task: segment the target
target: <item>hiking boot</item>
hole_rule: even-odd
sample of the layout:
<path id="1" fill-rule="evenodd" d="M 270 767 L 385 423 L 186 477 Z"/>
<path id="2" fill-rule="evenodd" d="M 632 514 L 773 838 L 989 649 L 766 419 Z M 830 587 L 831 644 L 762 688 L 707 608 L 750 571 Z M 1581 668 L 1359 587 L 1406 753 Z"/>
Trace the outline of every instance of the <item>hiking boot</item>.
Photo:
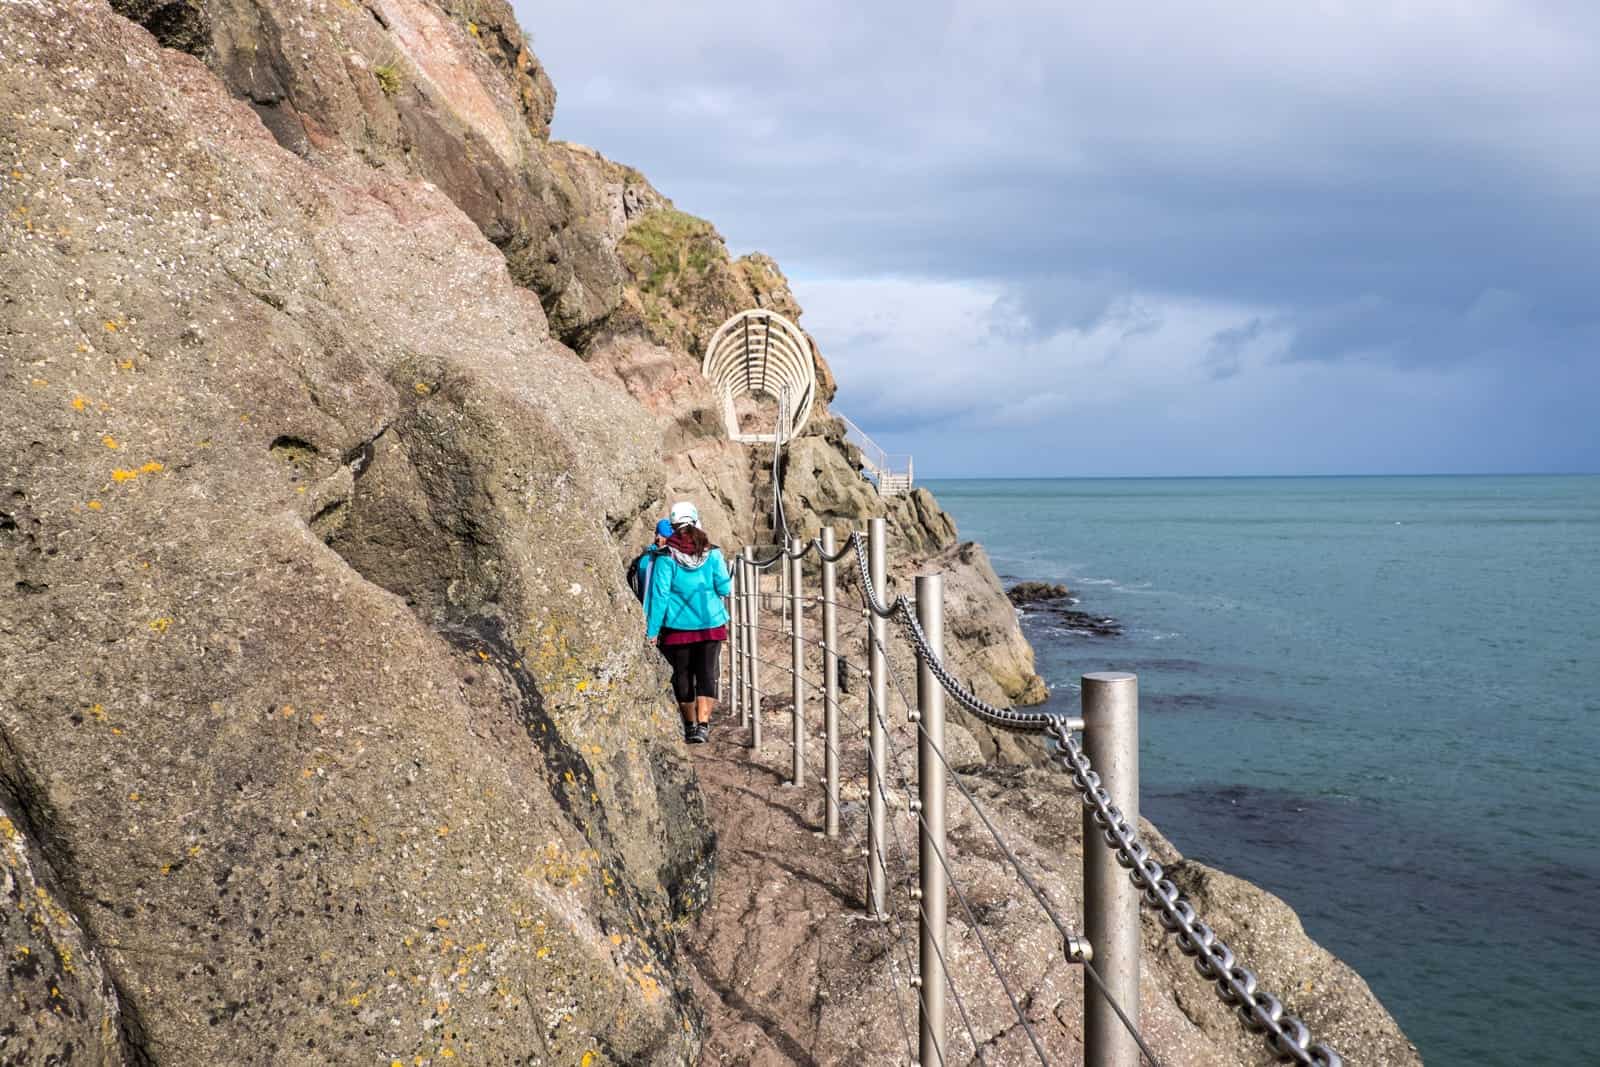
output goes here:
<path id="1" fill-rule="evenodd" d="M 705 743 L 709 741 L 710 725 L 708 722 L 698 724 L 697 729 L 699 739 L 699 743 Z"/>
<path id="2" fill-rule="evenodd" d="M 687 722 L 683 724 L 684 734 L 684 741 L 688 744 L 694 744 L 701 743 L 697 724 Z"/>

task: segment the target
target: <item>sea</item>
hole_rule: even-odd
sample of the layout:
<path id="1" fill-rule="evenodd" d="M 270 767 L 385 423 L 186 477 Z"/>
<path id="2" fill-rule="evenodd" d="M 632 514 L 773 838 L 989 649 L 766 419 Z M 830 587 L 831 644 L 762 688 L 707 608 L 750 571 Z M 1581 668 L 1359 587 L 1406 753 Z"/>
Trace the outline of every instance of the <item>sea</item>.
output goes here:
<path id="1" fill-rule="evenodd" d="M 1600 1064 L 1591 1031 L 1600 1009 L 1600 475 L 1275 478 L 954 480 L 928 482 L 965 538 L 983 542 L 1001 578 L 1065 583 L 1083 612 L 1119 621 L 1121 636 L 1100 636 L 1039 611 L 1022 617 L 1055 710 L 1075 712 L 1083 672 L 1136 671 L 1141 693 L 1141 809 L 1186 855 L 1256 882 L 1292 904 L 1312 937 L 1359 971 L 1431 1065 Z M 1346 1062 L 1362 1064 L 1361 1049 L 1346 1049 Z"/>

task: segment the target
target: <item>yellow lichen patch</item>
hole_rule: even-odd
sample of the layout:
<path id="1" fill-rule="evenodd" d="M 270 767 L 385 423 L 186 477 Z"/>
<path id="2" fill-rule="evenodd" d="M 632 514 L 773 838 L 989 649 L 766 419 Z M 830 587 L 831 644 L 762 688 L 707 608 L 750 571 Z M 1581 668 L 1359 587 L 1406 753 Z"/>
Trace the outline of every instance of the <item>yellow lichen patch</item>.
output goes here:
<path id="1" fill-rule="evenodd" d="M 119 483 L 132 480 L 138 478 L 138 471 L 119 468 L 112 471 L 112 476 L 114 481 Z"/>
<path id="2" fill-rule="evenodd" d="M 442 838 L 448 836 L 451 831 L 449 825 L 440 825 L 436 832 L 438 837 Z"/>
<path id="3" fill-rule="evenodd" d="M 171 627 L 173 620 L 169 617 L 160 617 L 147 623 L 148 628 L 153 632 L 160 634 L 165 634 Z"/>
<path id="4" fill-rule="evenodd" d="M 81 395 L 75 395 L 71 403 L 73 409 L 80 412 L 84 411 L 87 403 L 87 398 Z"/>
<path id="5" fill-rule="evenodd" d="M 587 689 L 589 685 L 589 679 L 582 679 L 577 682 L 575 687 L 577 691 L 581 693 Z"/>
<path id="6" fill-rule="evenodd" d="M 145 474 L 157 473 L 164 470 L 164 466 L 161 462 L 152 461 L 145 464 L 139 468 L 139 472 Z"/>
<path id="7" fill-rule="evenodd" d="M 18 840 L 21 835 L 9 818 L 4 817 L 0 817 L 0 836 L 3 836 L 7 842 L 14 842 Z"/>
<path id="8" fill-rule="evenodd" d="M 430 395 L 432 389 L 426 382 L 415 382 L 414 390 L 417 395 L 424 397 Z"/>
<path id="9" fill-rule="evenodd" d="M 610 940 L 613 946 L 620 946 L 623 940 L 620 934 L 610 934 Z"/>
<path id="10" fill-rule="evenodd" d="M 549 946 L 541 946 L 535 953 L 537 959 L 545 959 L 550 955 L 552 950 Z"/>
<path id="11" fill-rule="evenodd" d="M 589 747 L 589 752 L 594 755 L 599 755 L 603 753 L 603 749 L 600 745 L 591 744 Z"/>
<path id="12" fill-rule="evenodd" d="M 141 794 L 137 792 L 130 792 L 128 796 L 129 801 L 134 802 L 138 802 L 141 798 Z"/>
<path id="13" fill-rule="evenodd" d="M 103 325 L 106 332 L 111 333 L 115 333 L 120 328 L 120 324 L 115 320 L 106 320 Z"/>
<path id="14" fill-rule="evenodd" d="M 662 997 L 663 993 L 659 981 L 641 970 L 635 969 L 630 969 L 631 976 L 639 986 L 647 1004 L 653 1004 Z"/>
<path id="15" fill-rule="evenodd" d="M 107 714 L 102 704 L 95 703 L 88 710 L 88 712 L 96 721 L 103 722 L 107 720 Z"/>
<path id="16" fill-rule="evenodd" d="M 280 714 L 285 718 L 293 717 L 297 712 L 293 705 L 285 704 L 280 710 Z"/>
<path id="17" fill-rule="evenodd" d="M 584 1053 L 580 1061 L 580 1067 L 591 1067 L 596 1057 L 594 1050 L 589 1050 Z"/>
<path id="18" fill-rule="evenodd" d="M 102 443 L 109 449 L 115 450 L 120 447 L 119 443 L 112 435 L 107 435 L 102 438 Z"/>
<path id="19" fill-rule="evenodd" d="M 470 34 L 475 37 L 480 37 L 480 30 L 477 24 L 473 21 L 468 20 L 467 29 Z M 21 177 L 21 175 L 14 173 L 13 177 Z M 587 1067 L 587 1061 L 584 1066 Z"/>
<path id="20" fill-rule="evenodd" d="M 172 868 L 172 864 L 163 864 L 160 868 L 160 872 L 163 876 L 170 875 Z"/>
<path id="21" fill-rule="evenodd" d="M 187 855 L 191 857 L 195 857 L 202 851 L 202 847 L 197 844 L 190 846 L 187 850 Z"/>
<path id="22" fill-rule="evenodd" d="M 92 511 L 98 511 L 102 509 L 103 505 L 99 500 L 89 500 L 86 505 L 87 508 Z"/>
<path id="23" fill-rule="evenodd" d="M 133 371 L 135 368 L 135 361 L 131 359 L 127 359 L 118 361 L 117 366 L 119 370 L 126 371 Z"/>
<path id="24" fill-rule="evenodd" d="M 439 917 L 434 920 L 434 926 L 439 929 L 448 929 L 450 925 L 450 920 L 445 917 Z"/>
<path id="25" fill-rule="evenodd" d="M 481 661 L 487 661 L 489 657 L 488 653 L 482 650 L 478 650 L 477 654 Z"/>

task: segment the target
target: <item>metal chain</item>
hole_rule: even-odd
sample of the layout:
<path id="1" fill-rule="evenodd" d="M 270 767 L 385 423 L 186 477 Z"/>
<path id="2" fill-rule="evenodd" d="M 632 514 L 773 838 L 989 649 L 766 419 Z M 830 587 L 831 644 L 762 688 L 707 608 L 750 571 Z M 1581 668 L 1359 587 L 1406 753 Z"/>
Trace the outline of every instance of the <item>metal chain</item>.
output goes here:
<path id="1" fill-rule="evenodd" d="M 1343 1067 L 1340 1055 L 1325 1043 L 1311 1044 L 1311 1033 L 1300 1019 L 1285 1012 L 1278 998 L 1257 988 L 1257 975 L 1237 962 L 1234 952 L 1198 917 L 1193 907 L 1155 861 L 1103 786 L 1077 741 L 1064 723 L 1054 722 L 1046 732 L 1059 746 L 1050 759 L 1071 775 L 1108 846 L 1116 850 L 1119 864 L 1128 869 L 1133 885 L 1142 890 L 1144 903 L 1159 910 L 1161 926 L 1174 935 L 1179 950 L 1195 959 L 1195 968 L 1202 977 L 1217 984 L 1218 997 L 1234 1008 L 1248 1030 L 1263 1034 L 1268 1049 L 1281 1060 L 1313 1067 Z"/>

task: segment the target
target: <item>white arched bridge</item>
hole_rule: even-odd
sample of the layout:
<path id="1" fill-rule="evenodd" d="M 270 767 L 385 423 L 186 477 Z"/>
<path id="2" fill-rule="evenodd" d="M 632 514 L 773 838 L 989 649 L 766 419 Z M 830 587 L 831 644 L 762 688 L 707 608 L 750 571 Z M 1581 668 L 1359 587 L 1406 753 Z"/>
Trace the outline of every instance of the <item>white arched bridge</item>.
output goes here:
<path id="1" fill-rule="evenodd" d="M 809 419 L 817 393 L 815 352 L 810 338 L 787 318 L 768 309 L 756 308 L 733 315 L 720 326 L 707 346 L 701 370 L 722 399 L 725 424 L 729 439 L 743 443 L 769 443 L 779 446 L 798 435 Z M 850 420 L 841 415 L 847 438 L 860 452 L 863 472 L 885 496 L 909 491 L 913 481 L 911 456 L 888 454 Z M 742 398 L 773 401 L 778 409 L 771 433 L 747 428 L 741 421 L 738 402 Z"/>

